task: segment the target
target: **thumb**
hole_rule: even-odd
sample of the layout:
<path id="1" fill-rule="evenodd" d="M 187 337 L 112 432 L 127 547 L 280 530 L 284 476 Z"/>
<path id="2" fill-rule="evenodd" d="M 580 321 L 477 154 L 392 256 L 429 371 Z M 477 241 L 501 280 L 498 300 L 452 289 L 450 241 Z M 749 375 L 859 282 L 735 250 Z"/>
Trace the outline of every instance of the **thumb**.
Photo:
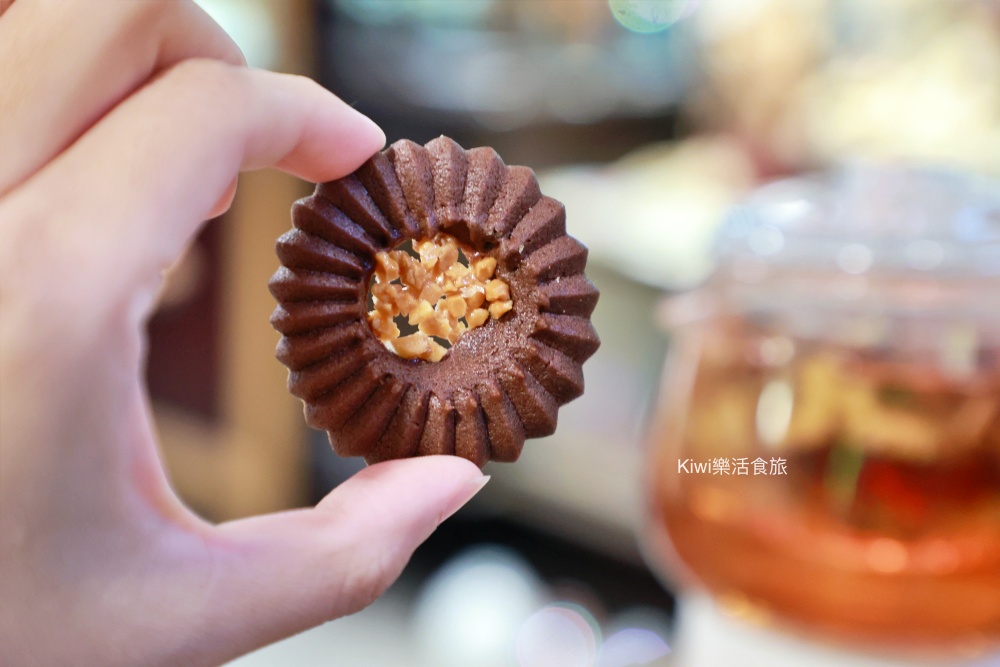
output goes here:
<path id="1" fill-rule="evenodd" d="M 325 497 L 315 508 L 249 518 L 218 526 L 218 538 L 211 541 L 216 574 L 201 633 L 208 653 L 225 650 L 219 659 L 231 658 L 332 619 L 359 611 L 375 600 L 397 579 L 414 551 L 438 525 L 470 500 L 490 479 L 466 459 L 447 456 L 431 456 L 380 463 L 364 469 Z"/>

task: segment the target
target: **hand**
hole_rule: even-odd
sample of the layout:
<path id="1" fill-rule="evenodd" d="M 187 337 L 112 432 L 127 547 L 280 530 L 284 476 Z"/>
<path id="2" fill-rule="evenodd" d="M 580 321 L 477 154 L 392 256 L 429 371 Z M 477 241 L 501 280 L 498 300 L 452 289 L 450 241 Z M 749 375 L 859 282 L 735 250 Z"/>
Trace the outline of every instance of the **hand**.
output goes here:
<path id="1" fill-rule="evenodd" d="M 212 665 L 366 605 L 396 578 L 417 545 L 482 487 L 486 479 L 473 464 L 455 457 L 431 457 L 373 465 L 330 493 L 317 507 L 210 526 L 182 505 L 168 486 L 157 452 L 142 375 L 145 324 L 160 284 L 162 270 L 176 259 L 204 221 L 228 208 L 239 170 L 273 166 L 317 182 L 346 175 L 384 144 L 384 136 L 373 123 L 307 79 L 246 69 L 238 49 L 209 18 L 190 2 L 35 2 L 19 0 L 0 16 L 0 525 L 0 662 L 12 665 Z"/>

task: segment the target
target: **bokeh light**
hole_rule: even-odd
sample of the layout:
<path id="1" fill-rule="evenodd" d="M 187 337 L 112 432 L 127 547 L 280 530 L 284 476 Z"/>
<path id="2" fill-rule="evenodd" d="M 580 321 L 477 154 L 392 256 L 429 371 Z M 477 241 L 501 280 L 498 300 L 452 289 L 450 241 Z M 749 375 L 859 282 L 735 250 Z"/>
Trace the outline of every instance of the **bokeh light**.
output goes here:
<path id="1" fill-rule="evenodd" d="M 398 0 L 336 0 L 334 5 L 356 21 L 371 25 L 382 25 L 405 21 L 412 21 L 424 24 L 478 25 L 492 10 L 496 0 L 409 0 L 405 2 Z"/>
<path id="2" fill-rule="evenodd" d="M 646 665 L 669 654 L 670 649 L 666 641 L 659 635 L 653 631 L 642 628 L 625 628 L 609 636 L 604 642 L 597 667 L 630 667 L 638 665 Z"/>
<path id="3" fill-rule="evenodd" d="M 642 34 L 661 32 L 690 14 L 695 4 L 686 0 L 609 0 L 609 6 L 616 21 L 629 31 Z"/>
<path id="4" fill-rule="evenodd" d="M 595 667 L 629 667 L 663 665 L 671 650 L 666 638 L 671 636 L 671 620 L 662 610 L 646 607 L 631 607 L 617 614 L 606 623 L 605 628 L 606 637 L 600 651 Z"/>
<path id="5" fill-rule="evenodd" d="M 543 602 L 542 585 L 532 568 L 513 550 L 491 545 L 471 547 L 447 562 L 429 581 L 421 592 L 414 611 L 414 628 L 424 664 L 442 667 L 506 667 L 510 665 L 512 647 L 523 623 Z"/>
<path id="6" fill-rule="evenodd" d="M 601 642 L 599 627 L 590 612 L 578 605 L 567 603 L 555 603 L 542 608 L 526 620 L 517 635 L 516 646 L 517 663 L 519 667 L 592 667 L 596 661 L 598 648 Z"/>

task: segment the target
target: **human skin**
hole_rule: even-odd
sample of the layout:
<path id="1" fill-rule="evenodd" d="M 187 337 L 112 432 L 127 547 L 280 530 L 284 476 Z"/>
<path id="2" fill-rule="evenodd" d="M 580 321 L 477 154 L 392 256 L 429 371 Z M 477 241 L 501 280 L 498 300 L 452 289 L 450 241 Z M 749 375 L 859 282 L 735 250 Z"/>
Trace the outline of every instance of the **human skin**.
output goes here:
<path id="1" fill-rule="evenodd" d="M 232 40 L 191 2 L 164 2 L 0 0 L 0 512 L 0 664 L 33 665 L 213 665 L 369 604 L 396 579 L 417 545 L 482 487 L 487 478 L 472 463 L 455 457 L 427 457 L 372 465 L 332 491 L 315 507 L 212 525 L 192 513 L 175 496 L 162 469 L 143 380 L 144 326 L 160 289 L 163 270 L 175 262 L 203 222 L 228 209 L 241 170 L 275 167 L 314 182 L 347 175 L 384 144 L 384 135 L 372 122 L 308 79 L 247 69 Z"/>

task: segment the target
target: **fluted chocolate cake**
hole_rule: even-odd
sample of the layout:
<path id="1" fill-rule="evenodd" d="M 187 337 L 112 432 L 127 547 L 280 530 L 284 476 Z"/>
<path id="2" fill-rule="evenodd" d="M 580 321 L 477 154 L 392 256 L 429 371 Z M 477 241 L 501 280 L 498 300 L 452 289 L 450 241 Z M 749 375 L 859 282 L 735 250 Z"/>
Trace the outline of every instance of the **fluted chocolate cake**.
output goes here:
<path id="1" fill-rule="evenodd" d="M 269 284 L 278 305 L 270 321 L 282 335 L 276 355 L 289 369 L 289 390 L 304 401 L 308 424 L 327 431 L 333 448 L 343 456 L 363 456 L 368 462 L 430 454 L 456 454 L 477 463 L 517 460 L 526 438 L 550 435 L 556 428 L 558 407 L 583 393 L 582 363 L 598 349 L 599 339 L 589 320 L 599 294 L 584 274 L 587 248 L 566 234 L 564 206 L 541 193 L 532 169 L 505 165 L 492 148 L 464 149 L 444 136 L 422 146 L 403 139 L 373 157 L 349 177 L 318 185 L 313 195 L 295 203 L 292 210 L 293 229 L 277 240 L 277 253 L 282 265 Z"/>

